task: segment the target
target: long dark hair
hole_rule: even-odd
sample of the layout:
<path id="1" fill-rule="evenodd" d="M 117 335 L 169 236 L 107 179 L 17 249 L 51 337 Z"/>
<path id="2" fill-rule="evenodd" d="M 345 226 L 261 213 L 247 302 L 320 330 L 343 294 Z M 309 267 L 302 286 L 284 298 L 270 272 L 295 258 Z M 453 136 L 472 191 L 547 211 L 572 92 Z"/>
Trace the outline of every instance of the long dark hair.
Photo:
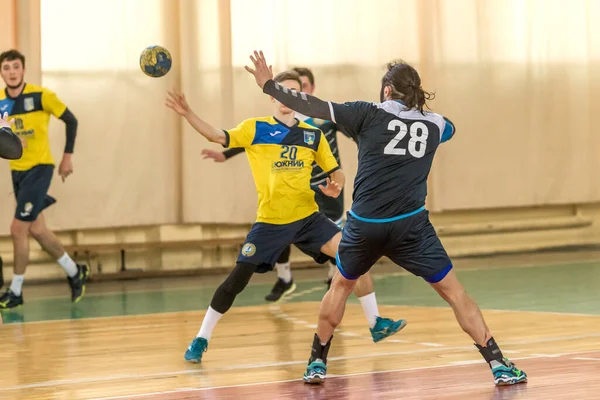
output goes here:
<path id="1" fill-rule="evenodd" d="M 397 100 L 401 100 L 407 108 L 415 108 L 424 114 L 424 107 L 430 108 L 427 104 L 427 100 L 433 100 L 436 94 L 425 91 L 421 86 L 421 80 L 417 71 L 410 65 L 403 61 L 395 61 L 387 64 L 387 71 L 382 80 L 381 97 L 383 97 L 383 88 L 389 85 L 392 89 L 391 98 Z"/>

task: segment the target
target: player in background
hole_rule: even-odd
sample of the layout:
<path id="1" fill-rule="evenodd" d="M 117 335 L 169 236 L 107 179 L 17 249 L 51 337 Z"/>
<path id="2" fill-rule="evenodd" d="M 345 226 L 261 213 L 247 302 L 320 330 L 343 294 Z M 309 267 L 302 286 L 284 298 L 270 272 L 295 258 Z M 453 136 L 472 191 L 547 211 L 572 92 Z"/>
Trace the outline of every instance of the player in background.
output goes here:
<path id="1" fill-rule="evenodd" d="M 77 129 L 77 120 L 70 110 L 59 100 L 55 93 L 45 88 L 24 82 L 25 66 L 25 57 L 16 50 L 10 50 L 0 54 L 0 73 L 6 85 L 5 90 L 0 93 L 0 113 L 7 113 L 14 120 L 14 133 L 19 136 L 24 151 L 21 158 L 9 161 L 17 205 L 11 227 L 14 255 L 13 278 L 10 287 L 0 298 L 0 308 L 8 309 L 23 305 L 22 286 L 26 269 L 29 262 L 29 234 L 65 269 L 71 290 L 71 301 L 77 303 L 84 295 L 86 282 L 89 275 L 89 267 L 75 263 L 65 250 L 53 232 L 49 230 L 44 219 L 43 210 L 55 203 L 55 199 L 47 194 L 49 189 L 54 169 L 54 160 L 50 150 L 48 131 L 49 119 L 52 114 L 66 123 L 66 141 L 64 153 L 58 172 L 63 181 L 73 172 L 72 156 Z"/>
<path id="2" fill-rule="evenodd" d="M 254 273 L 264 273 L 272 270 L 275 263 L 284 249 L 292 244 L 321 264 L 335 257 L 341 236 L 340 228 L 319 211 L 310 184 L 313 161 L 317 162 L 328 175 L 325 185 L 319 185 L 324 194 L 334 197 L 339 196 L 345 182 L 345 177 L 320 130 L 295 118 L 294 112 L 274 100 L 274 116 L 248 119 L 229 131 L 217 129 L 198 117 L 188 105 L 183 94 L 173 90 L 168 93 L 166 105 L 185 118 L 192 127 L 208 140 L 228 148 L 244 147 L 252 170 L 258 196 L 257 218 L 246 238 L 235 267 L 215 292 L 200 329 L 183 357 L 189 362 L 200 362 L 216 325 L 222 316 L 230 309 L 237 295 L 243 291 Z M 369 321 L 373 340 L 377 342 L 402 329 L 406 324 L 405 320 L 395 321 L 379 317 L 376 301 L 373 307 L 363 308 Z M 295 72 L 285 71 L 273 78 L 285 87 L 300 90 L 301 84 Z M 373 281 L 367 273 L 358 282 L 354 291 L 359 298 L 373 295 Z"/>
<path id="3" fill-rule="evenodd" d="M 426 100 L 433 97 L 421 88 L 421 80 L 416 70 L 406 63 L 390 63 L 381 83 L 379 104 L 360 101 L 340 104 L 321 100 L 313 96 L 287 88 L 275 82 L 262 52 L 255 52 L 251 59 L 255 69 L 245 67 L 254 76 L 259 87 L 267 94 L 294 110 L 314 118 L 329 119 L 344 127 L 358 142 L 358 170 L 354 185 L 353 202 L 344 230 L 337 257 L 338 273 L 334 278 L 331 288 L 325 295 L 321 303 L 317 331 L 314 336 L 311 354 L 304 377 L 306 383 L 319 383 L 326 378 L 327 358 L 334 330 L 341 322 L 347 300 L 358 278 L 369 271 L 380 257 L 385 256 L 415 275 L 423 278 L 451 306 L 462 329 L 475 341 L 475 345 L 491 369 L 496 385 L 508 385 L 526 382 L 527 375 L 504 357 L 485 322 L 480 309 L 458 280 L 451 262 L 430 221 L 425 205 L 427 190 L 427 179 L 438 145 L 452 138 L 456 128 L 447 118 L 432 112 L 425 112 Z"/>
<path id="4" fill-rule="evenodd" d="M 11 160 L 19 159 L 22 155 L 23 152 L 22 143 L 18 136 L 15 135 L 11 128 L 14 121 L 9 121 L 8 113 L 5 112 L 0 118 L 0 158 Z M 3 270 L 3 260 L 0 255 L 0 288 L 4 285 Z M 1 322 L 1 315 L 0 317 L 0 324 Z"/>
<path id="5" fill-rule="evenodd" d="M 326 173 L 314 162 L 311 178 L 311 187 L 315 193 L 315 199 L 320 211 L 324 214 L 341 228 L 343 224 L 344 208 L 344 191 L 336 198 L 324 195 L 318 187 L 325 182 Z M 275 302 L 295 291 L 296 286 L 293 280 L 289 258 L 292 248 L 288 246 L 281 255 L 275 266 L 278 278 L 270 293 L 264 299 Z M 337 162 L 341 166 L 337 136 L 338 126 L 331 121 L 317 120 L 296 112 L 296 118 L 320 129 L 324 134 L 326 139 Z M 299 75 L 302 85 L 302 91 L 309 94 L 313 94 L 316 88 L 314 74 L 310 69 L 301 67 L 291 69 Z M 202 153 L 205 159 L 209 158 L 217 162 L 224 162 L 234 156 L 244 152 L 244 148 L 226 149 L 222 152 L 206 149 Z M 336 269 L 335 261 L 331 260 L 326 283 L 329 288 Z M 349 137 L 342 129 L 342 133 Z"/>

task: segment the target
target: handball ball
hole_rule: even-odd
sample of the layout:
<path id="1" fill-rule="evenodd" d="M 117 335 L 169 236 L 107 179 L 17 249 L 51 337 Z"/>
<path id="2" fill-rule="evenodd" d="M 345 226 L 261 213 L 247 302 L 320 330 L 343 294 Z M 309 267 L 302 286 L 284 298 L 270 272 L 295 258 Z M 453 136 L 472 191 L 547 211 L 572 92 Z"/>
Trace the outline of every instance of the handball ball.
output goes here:
<path id="1" fill-rule="evenodd" d="M 140 56 L 140 66 L 142 71 L 148 76 L 157 78 L 166 75 L 172 67 L 172 57 L 168 50 L 161 46 L 155 45 L 147 47 L 143 50 Z"/>

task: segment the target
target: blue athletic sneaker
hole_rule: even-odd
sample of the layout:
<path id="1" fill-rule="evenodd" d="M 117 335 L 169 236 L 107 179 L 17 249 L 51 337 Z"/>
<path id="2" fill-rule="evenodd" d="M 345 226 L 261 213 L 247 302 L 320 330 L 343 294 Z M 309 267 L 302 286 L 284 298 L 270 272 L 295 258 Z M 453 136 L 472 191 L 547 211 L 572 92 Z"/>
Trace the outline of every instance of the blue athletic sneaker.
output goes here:
<path id="1" fill-rule="evenodd" d="M 407 324 L 406 320 L 401 320 L 395 321 L 391 319 L 387 318 L 382 318 L 378 316 L 374 327 L 370 329 L 371 334 L 374 342 L 376 343 L 396 333 L 405 327 Z"/>
<path id="2" fill-rule="evenodd" d="M 492 372 L 494 377 L 494 383 L 499 386 L 508 385 L 512 385 L 520 383 L 527 382 L 527 376 L 525 372 L 519 369 L 510 361 L 506 358 L 503 358 L 501 364 L 492 368 Z"/>
<path id="3" fill-rule="evenodd" d="M 201 337 L 195 337 L 186 351 L 184 356 L 185 360 L 194 363 L 200 363 L 202 358 L 203 353 L 207 351 L 208 343 L 206 339 Z"/>
<path id="4" fill-rule="evenodd" d="M 326 364 L 320 361 L 314 361 L 308 365 L 304 374 L 303 379 L 305 383 L 318 384 L 322 383 L 325 380 L 327 368 Z"/>

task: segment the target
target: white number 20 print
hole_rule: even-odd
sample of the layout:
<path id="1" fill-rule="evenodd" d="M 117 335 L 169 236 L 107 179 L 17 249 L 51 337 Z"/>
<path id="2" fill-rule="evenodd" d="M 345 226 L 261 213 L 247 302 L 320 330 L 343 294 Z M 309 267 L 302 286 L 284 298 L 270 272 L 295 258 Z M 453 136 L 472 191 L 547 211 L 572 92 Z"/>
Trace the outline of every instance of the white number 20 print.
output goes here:
<path id="1" fill-rule="evenodd" d="M 408 126 L 403 121 L 397 120 L 392 120 L 388 125 L 388 130 L 394 132 L 399 131 L 396 135 L 386 146 L 384 150 L 384 154 L 393 155 L 406 155 L 406 149 L 395 146 L 409 133 L 410 135 L 410 139 L 408 145 L 408 150 L 411 155 L 417 158 L 421 158 L 425 155 L 428 135 L 429 134 L 427 126 L 421 122 L 414 122 L 410 127 L 410 133 Z"/>

